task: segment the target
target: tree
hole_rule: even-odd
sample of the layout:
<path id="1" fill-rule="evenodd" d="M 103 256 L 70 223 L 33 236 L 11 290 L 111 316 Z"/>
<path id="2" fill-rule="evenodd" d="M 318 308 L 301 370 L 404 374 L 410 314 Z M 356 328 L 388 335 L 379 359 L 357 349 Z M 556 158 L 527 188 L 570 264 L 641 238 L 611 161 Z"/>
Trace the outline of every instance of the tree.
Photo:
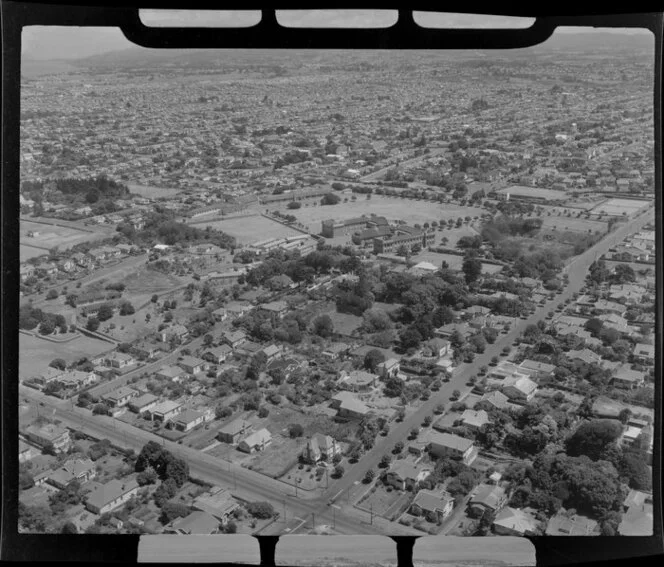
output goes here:
<path id="1" fill-rule="evenodd" d="M 390 455 L 386 455 L 388 454 L 382 456 L 379 465 L 379 467 L 383 468 L 387 468 L 390 465 L 391 459 Z"/>
<path id="2" fill-rule="evenodd" d="M 152 467 L 144 470 L 137 475 L 136 480 L 139 486 L 144 486 L 148 485 L 155 484 L 157 480 L 157 474 Z"/>
<path id="3" fill-rule="evenodd" d="M 366 485 L 370 483 L 374 480 L 375 476 L 375 471 L 372 469 L 370 469 L 366 471 L 363 481 Z"/>
<path id="4" fill-rule="evenodd" d="M 63 534 L 79 534 L 78 529 L 74 523 L 70 521 L 67 521 L 62 527 L 60 533 Z"/>
<path id="5" fill-rule="evenodd" d="M 39 327 L 38 332 L 43 335 L 48 335 L 52 334 L 55 330 L 55 326 L 53 322 L 50 320 L 45 320 L 43 321 L 42 321 Z"/>
<path id="6" fill-rule="evenodd" d="M 321 203 L 323 205 L 333 205 L 338 204 L 341 200 L 341 198 L 337 195 L 332 193 L 328 193 L 322 198 Z"/>
<path id="7" fill-rule="evenodd" d="M 289 427 L 289 435 L 292 439 L 293 438 L 301 437 L 304 433 L 304 429 L 302 425 L 298 423 L 294 423 L 296 424 L 291 424 Z"/>
<path id="8" fill-rule="evenodd" d="M 268 519 L 274 516 L 275 512 L 273 507 L 270 503 L 266 502 L 262 502 L 251 502 L 246 505 L 247 510 L 252 517 L 259 519 Z"/>
<path id="9" fill-rule="evenodd" d="M 457 399 L 459 399 L 461 392 L 457 389 L 455 389 L 452 394 L 452 398 L 456 400 Z"/>
<path id="10" fill-rule="evenodd" d="M 324 338 L 331 336 L 334 331 L 333 324 L 331 319 L 329 315 L 324 314 L 319 316 L 314 320 L 313 327 L 313 331 L 315 334 Z"/>
<path id="11" fill-rule="evenodd" d="M 104 304 L 99 307 L 97 314 L 97 318 L 101 323 L 113 317 L 113 307 L 109 304 Z"/>
<path id="12" fill-rule="evenodd" d="M 66 368 L 66 361 L 61 358 L 57 358 L 52 360 L 49 364 L 50 367 L 60 370 L 65 370 Z"/>
<path id="13" fill-rule="evenodd" d="M 158 296 L 157 294 L 153 294 L 151 298 L 151 302 L 154 303 L 156 303 L 158 300 Z"/>
<path id="14" fill-rule="evenodd" d="M 162 514 L 160 520 L 162 524 L 167 524 L 178 518 L 182 517 L 186 517 L 190 512 L 190 508 L 183 504 L 175 502 L 165 502 L 161 508 Z"/>
<path id="15" fill-rule="evenodd" d="M 584 454 L 593 460 L 598 460 L 604 450 L 618 439 L 622 432 L 622 427 L 620 423 L 614 420 L 604 419 L 600 419 L 582 423 L 572 435 L 566 440 L 566 451 L 568 455 L 576 457 Z"/>
<path id="16" fill-rule="evenodd" d="M 376 349 L 371 349 L 365 356 L 363 364 L 364 368 L 368 370 L 374 374 L 377 370 L 378 365 L 385 361 L 385 357 L 383 353 Z"/>
<path id="17" fill-rule="evenodd" d="M 332 476 L 335 478 L 341 478 L 345 472 L 345 471 L 344 467 L 340 465 L 336 465 L 333 470 Z"/>
<path id="18" fill-rule="evenodd" d="M 480 260 L 476 258 L 472 257 L 466 257 L 463 262 L 462 266 L 462 270 L 464 274 L 466 283 L 470 284 L 476 281 L 480 276 L 482 272 L 482 264 Z"/>
<path id="19" fill-rule="evenodd" d="M 52 288 L 52 289 L 49 290 L 46 296 L 47 301 L 48 300 L 51 300 L 56 298 L 60 295 L 59 294 L 57 290 Z"/>
<path id="20" fill-rule="evenodd" d="M 292 201 L 288 203 L 287 208 L 290 209 L 294 210 L 295 209 L 300 209 L 302 205 L 301 202 L 296 201 Z"/>
<path id="21" fill-rule="evenodd" d="M 127 315 L 131 315 L 135 313 L 135 308 L 130 302 L 126 301 L 122 303 L 120 307 L 119 314 L 123 316 Z"/>

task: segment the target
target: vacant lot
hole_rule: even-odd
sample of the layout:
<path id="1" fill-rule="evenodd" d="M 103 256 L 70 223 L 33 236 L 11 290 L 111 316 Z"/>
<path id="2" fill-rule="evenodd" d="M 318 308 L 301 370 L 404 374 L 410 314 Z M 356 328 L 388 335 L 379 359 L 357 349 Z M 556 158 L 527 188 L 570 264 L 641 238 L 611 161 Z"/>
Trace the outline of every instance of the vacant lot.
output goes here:
<path id="1" fill-rule="evenodd" d="M 358 195 L 356 201 L 342 202 L 336 205 L 324 206 L 303 204 L 302 208 L 288 213 L 294 214 L 300 222 L 309 227 L 310 231 L 316 234 L 321 232 L 321 221 L 332 218 L 342 220 L 358 217 L 364 214 L 369 216 L 373 213 L 378 216 L 385 216 L 389 221 L 402 220 L 411 225 L 418 223 L 431 222 L 435 220 L 454 218 L 469 216 L 481 216 L 485 211 L 476 207 L 464 207 L 453 204 L 445 204 L 373 195 L 369 201 L 364 195 Z M 281 210 L 286 210 L 284 205 Z"/>
<path id="2" fill-rule="evenodd" d="M 236 238 L 239 244 L 251 244 L 251 243 L 272 238 L 284 238 L 303 234 L 296 230 L 269 219 L 262 216 L 253 216 L 255 217 L 235 218 L 230 218 L 223 220 L 218 220 L 207 223 L 196 224 L 197 228 L 203 229 L 208 226 L 216 230 L 218 230 Z"/>
<path id="3" fill-rule="evenodd" d="M 20 332 L 19 337 L 19 376 L 30 377 L 44 370 L 53 359 L 62 358 L 69 363 L 83 357 L 89 358 L 112 349 L 113 345 L 107 342 L 82 336 L 67 343 L 57 343 L 35 337 L 27 336 Z"/>
<path id="4" fill-rule="evenodd" d="M 83 242 L 99 239 L 102 235 L 92 232 L 86 232 L 73 228 L 37 223 L 21 220 L 20 225 L 20 243 L 27 246 L 31 245 L 44 247 L 48 249 L 57 246 L 62 250 Z M 32 236 L 28 236 L 29 231 L 35 234 Z"/>
<path id="5" fill-rule="evenodd" d="M 406 492 L 406 493 L 393 489 L 388 492 L 387 488 L 378 482 L 375 489 L 359 506 L 366 510 L 372 510 L 374 514 L 388 518 L 393 515 L 410 500 L 413 494 Z"/>
<path id="6" fill-rule="evenodd" d="M 143 267 L 138 270 L 119 280 L 126 285 L 126 289 L 123 295 L 126 299 L 132 302 L 137 309 L 144 301 L 148 301 L 153 294 L 159 294 L 189 282 L 191 278 L 181 278 Z"/>
<path id="7" fill-rule="evenodd" d="M 332 321 L 334 332 L 344 336 L 351 336 L 352 333 L 361 326 L 363 321 L 362 317 L 344 313 L 339 313 L 335 311 L 328 312 L 328 314 Z"/>
<path id="8" fill-rule="evenodd" d="M 306 443 L 306 439 L 302 437 L 296 439 L 292 439 L 287 436 L 278 435 L 274 435 L 270 444 L 265 450 L 255 453 L 253 457 L 248 461 L 247 465 L 253 470 L 274 478 L 281 476 L 285 471 L 289 469 L 297 462 L 298 456 L 303 450 Z"/>

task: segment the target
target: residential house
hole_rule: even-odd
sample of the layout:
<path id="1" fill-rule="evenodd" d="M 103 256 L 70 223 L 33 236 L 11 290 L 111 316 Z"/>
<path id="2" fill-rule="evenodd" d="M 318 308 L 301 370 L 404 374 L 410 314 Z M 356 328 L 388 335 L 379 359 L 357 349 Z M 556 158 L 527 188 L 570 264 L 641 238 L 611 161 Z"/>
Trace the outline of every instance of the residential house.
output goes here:
<path id="1" fill-rule="evenodd" d="M 228 345 L 233 349 L 237 348 L 239 346 L 247 340 L 246 334 L 242 331 L 229 331 L 222 334 L 222 339 L 224 343 Z"/>
<path id="2" fill-rule="evenodd" d="M 450 350 L 450 343 L 446 339 L 438 338 L 433 338 L 426 343 L 423 349 L 423 354 L 426 356 L 430 356 L 440 358 L 448 354 Z"/>
<path id="3" fill-rule="evenodd" d="M 628 495 L 623 504 L 624 511 L 622 519 L 617 531 L 619 535 L 626 536 L 652 536 L 654 527 L 653 522 L 653 501 L 652 494 L 633 490 Z"/>
<path id="4" fill-rule="evenodd" d="M 623 365 L 616 370 L 616 373 L 613 378 L 613 385 L 618 388 L 625 389 L 633 389 L 642 386 L 645 382 L 645 373 L 641 371 L 633 370 L 627 365 Z"/>
<path id="5" fill-rule="evenodd" d="M 412 490 L 417 487 L 419 482 L 424 480 L 430 476 L 433 468 L 425 466 L 419 466 L 410 461 L 404 459 L 400 459 L 393 462 L 386 474 L 385 483 L 399 490 Z"/>
<path id="6" fill-rule="evenodd" d="M 228 521 L 234 511 L 240 507 L 239 503 L 235 500 L 229 491 L 220 487 L 216 486 L 211 488 L 208 492 L 196 497 L 192 504 L 192 508 L 196 511 L 204 512 L 215 518 L 224 525 Z"/>
<path id="7" fill-rule="evenodd" d="M 33 382 L 43 385 L 45 385 L 55 380 L 59 380 L 65 371 L 49 366 L 37 376 L 32 377 Z"/>
<path id="8" fill-rule="evenodd" d="M 217 322 L 221 322 L 225 320 L 229 317 L 228 311 L 224 308 L 222 307 L 213 311 L 212 314 Z"/>
<path id="9" fill-rule="evenodd" d="M 479 403 L 483 404 L 485 403 L 496 409 L 501 409 L 505 410 L 510 406 L 509 402 L 509 398 L 499 391 L 496 390 L 491 392 L 485 393 L 481 398 Z"/>
<path id="10" fill-rule="evenodd" d="M 65 428 L 51 423 L 48 423 L 41 426 L 33 425 L 28 426 L 25 431 L 26 437 L 42 449 L 52 446 L 56 452 L 67 452 L 71 445 L 71 440 L 69 430 Z"/>
<path id="11" fill-rule="evenodd" d="M 331 343 L 326 349 L 321 352 L 321 355 L 327 358 L 332 359 L 337 359 L 343 356 L 348 353 L 349 349 L 349 345 L 345 343 Z"/>
<path id="12" fill-rule="evenodd" d="M 166 365 L 161 367 L 156 373 L 156 377 L 166 380 L 177 382 L 181 381 L 186 375 L 185 369 L 179 366 L 170 365 Z"/>
<path id="13" fill-rule="evenodd" d="M 377 365 L 377 370 L 379 374 L 382 378 L 393 377 L 397 376 L 400 370 L 400 361 L 394 358 L 390 358 Z"/>
<path id="14" fill-rule="evenodd" d="M 588 364 L 593 364 L 591 363 L 599 364 L 601 361 L 601 357 L 592 351 L 588 349 L 583 349 L 581 350 L 571 350 L 565 354 L 567 358 L 572 361 L 576 360 L 580 360 Z"/>
<path id="15" fill-rule="evenodd" d="M 97 375 L 93 372 L 86 372 L 75 370 L 69 370 L 60 375 L 57 380 L 66 388 L 72 390 L 79 390 L 79 389 L 92 384 L 97 380 Z"/>
<path id="16" fill-rule="evenodd" d="M 114 351 L 106 356 L 105 361 L 106 366 L 119 369 L 127 367 L 133 365 L 134 361 L 133 357 L 129 354 L 116 351 Z"/>
<path id="17" fill-rule="evenodd" d="M 561 509 L 557 514 L 549 519 L 545 532 L 546 536 L 582 536 L 599 535 L 598 522 L 587 517 L 574 514 L 570 515 Z"/>
<path id="18" fill-rule="evenodd" d="M 177 401 L 167 400 L 158 404 L 152 408 L 151 413 L 152 421 L 159 421 L 166 423 L 178 415 L 182 410 L 182 403 Z"/>
<path id="19" fill-rule="evenodd" d="M 74 481 L 84 483 L 91 479 L 95 478 L 96 474 L 96 467 L 93 460 L 87 459 L 72 459 L 67 461 L 58 469 L 50 473 L 47 482 L 57 488 L 61 489 L 65 488 Z"/>
<path id="20" fill-rule="evenodd" d="M 438 493 L 430 490 L 422 489 L 416 495 L 410 507 L 411 513 L 418 515 L 435 516 L 438 522 L 444 521 L 451 513 L 454 507 L 454 498 L 446 492 Z"/>
<path id="21" fill-rule="evenodd" d="M 267 359 L 266 359 L 268 363 L 271 362 L 280 356 L 281 356 L 283 349 L 280 345 L 272 344 L 261 350 L 266 355 Z"/>
<path id="22" fill-rule="evenodd" d="M 306 446 L 303 455 L 307 462 L 314 464 L 322 460 L 323 461 L 328 462 L 332 460 L 335 455 L 340 454 L 341 449 L 335 439 L 328 435 L 317 433 L 311 437 Z"/>
<path id="23" fill-rule="evenodd" d="M 340 391 L 332 397 L 331 407 L 338 410 L 337 416 L 352 419 L 361 419 L 365 417 L 370 413 L 370 409 L 362 402 L 351 393 L 347 391 Z"/>
<path id="24" fill-rule="evenodd" d="M 188 355 L 183 357 L 177 364 L 184 369 L 187 373 L 192 374 L 198 374 L 206 370 L 208 364 L 204 360 L 194 357 Z"/>
<path id="25" fill-rule="evenodd" d="M 232 350 L 230 346 L 226 344 L 219 345 L 221 346 L 209 348 L 203 352 L 202 358 L 207 361 L 215 364 L 219 364 L 223 363 L 230 354 L 232 354 Z"/>
<path id="26" fill-rule="evenodd" d="M 362 370 L 353 370 L 349 373 L 342 370 L 340 374 L 339 386 L 343 388 L 355 392 L 366 392 L 371 390 L 376 385 L 378 376 Z"/>
<path id="27" fill-rule="evenodd" d="M 101 396 L 101 397 L 106 403 L 108 405 L 112 407 L 124 407 L 130 400 L 138 395 L 137 391 L 128 387 L 123 386 L 119 388 Z"/>
<path id="28" fill-rule="evenodd" d="M 222 427 L 217 434 L 217 440 L 231 444 L 237 443 L 243 434 L 251 429 L 251 423 L 241 418 L 237 418 Z"/>
<path id="29" fill-rule="evenodd" d="M 141 359 L 151 359 L 155 357 L 162 350 L 159 344 L 154 344 L 143 340 L 133 344 L 131 348 L 131 353 L 135 356 Z M 160 343 L 162 345 L 166 346 L 170 351 L 170 346 Z"/>
<path id="30" fill-rule="evenodd" d="M 502 391 L 512 402 L 521 404 L 530 402 L 534 398 L 537 388 L 537 384 L 528 378 L 524 377 L 511 376 L 511 377 L 506 378 L 502 386 Z"/>
<path id="31" fill-rule="evenodd" d="M 92 258 L 85 254 L 79 252 L 72 254 L 71 258 L 75 263 L 78 266 L 82 268 L 89 268 L 93 263 Z"/>
<path id="32" fill-rule="evenodd" d="M 536 380 L 551 377 L 556 368 L 554 365 L 536 361 L 535 360 L 525 359 L 518 367 L 518 371 L 523 374 L 534 380 Z"/>
<path id="33" fill-rule="evenodd" d="M 160 331 L 160 337 L 162 341 L 167 343 L 171 341 L 171 340 L 182 341 L 186 340 L 189 335 L 189 332 L 185 326 L 180 324 L 176 324 L 168 327 Z"/>
<path id="34" fill-rule="evenodd" d="M 23 463 L 27 462 L 31 460 L 39 454 L 38 450 L 30 445 L 19 439 L 19 463 Z"/>
<path id="35" fill-rule="evenodd" d="M 159 399 L 154 394 L 146 393 L 130 400 L 128 404 L 129 409 L 134 412 L 139 414 L 144 412 L 149 411 L 154 408 L 157 404 Z"/>
<path id="36" fill-rule="evenodd" d="M 131 498 L 137 494 L 140 488 L 134 477 L 129 477 L 121 479 L 115 479 L 99 487 L 89 494 L 85 503 L 86 508 L 92 512 L 100 515 L 116 509 L 123 505 Z"/>
<path id="37" fill-rule="evenodd" d="M 238 444 L 238 450 L 248 453 L 252 453 L 255 451 L 259 451 L 263 450 L 271 443 L 272 439 L 271 433 L 267 429 L 263 428 L 250 434 Z"/>
<path id="38" fill-rule="evenodd" d="M 171 425 L 179 431 L 186 432 L 190 431 L 205 421 L 205 413 L 189 409 L 182 412 L 171 420 Z"/>
<path id="39" fill-rule="evenodd" d="M 535 517 L 526 511 L 509 507 L 504 507 L 496 516 L 492 526 L 494 533 L 501 535 L 514 536 L 531 536 L 538 535 L 539 524 Z"/>
<path id="40" fill-rule="evenodd" d="M 438 457 L 443 456 L 448 456 L 452 458 L 458 459 L 468 466 L 470 466 L 477 456 L 479 451 L 474 445 L 472 440 L 447 433 L 436 433 L 431 436 L 429 444 L 429 452 L 433 455 Z"/>
<path id="41" fill-rule="evenodd" d="M 20 275 L 20 281 L 25 282 L 29 278 L 33 277 L 35 273 L 35 270 L 33 266 L 29 264 L 21 264 L 19 269 Z"/>
<path id="42" fill-rule="evenodd" d="M 487 412 L 483 410 L 476 411 L 471 409 L 466 409 L 461 416 L 462 425 L 472 430 L 477 431 L 481 430 L 486 425 L 490 422 Z"/>
<path id="43" fill-rule="evenodd" d="M 224 307 L 229 316 L 235 318 L 243 315 L 249 312 L 254 308 L 251 304 L 243 302 L 228 302 Z"/>
<path id="44" fill-rule="evenodd" d="M 634 346 L 633 353 L 633 361 L 639 364 L 653 365 L 655 360 L 655 352 L 654 345 L 642 343 L 638 343 Z"/>
<path id="45" fill-rule="evenodd" d="M 274 301 L 257 306 L 262 310 L 275 315 L 282 319 L 288 311 L 288 304 L 284 301 Z"/>
<path id="46" fill-rule="evenodd" d="M 502 360 L 494 367 L 489 369 L 488 378 L 499 380 L 504 380 L 511 377 L 515 377 L 519 378 L 523 377 L 527 377 L 525 374 L 521 373 L 518 365 L 508 361 Z"/>
<path id="47" fill-rule="evenodd" d="M 76 268 L 76 264 L 74 260 L 69 258 L 65 258 L 57 262 L 57 266 L 59 270 L 68 273 L 74 272 Z"/>
<path id="48" fill-rule="evenodd" d="M 506 503 L 508 499 L 505 488 L 499 485 L 483 484 L 478 486 L 471 497 L 468 506 L 469 510 L 473 512 L 476 517 L 480 517 L 484 512 L 489 511 L 495 513 L 499 511 Z"/>
<path id="49" fill-rule="evenodd" d="M 174 520 L 164 529 L 164 533 L 182 535 L 212 535 L 218 533 L 219 525 L 219 520 L 206 512 L 200 511 L 195 511 L 184 517 L 179 517 Z"/>
<path id="50" fill-rule="evenodd" d="M 42 277 L 55 275 L 58 271 L 57 265 L 49 262 L 43 263 L 36 267 L 36 274 Z"/>

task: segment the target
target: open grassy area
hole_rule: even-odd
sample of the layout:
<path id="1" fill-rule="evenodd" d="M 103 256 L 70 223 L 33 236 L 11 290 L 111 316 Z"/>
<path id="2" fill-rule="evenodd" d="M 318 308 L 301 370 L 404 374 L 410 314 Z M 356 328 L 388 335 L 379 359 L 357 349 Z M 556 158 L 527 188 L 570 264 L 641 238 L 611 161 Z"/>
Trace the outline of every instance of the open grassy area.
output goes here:
<path id="1" fill-rule="evenodd" d="M 206 223 L 196 224 L 197 228 L 203 229 L 209 226 L 213 229 L 221 231 L 236 238 L 239 244 L 249 244 L 255 242 L 272 238 L 283 238 L 301 235 L 301 232 L 262 216 L 252 216 L 254 217 L 234 218 L 229 218 L 222 220 L 217 220 Z"/>
<path id="2" fill-rule="evenodd" d="M 104 352 L 112 350 L 113 345 L 107 342 L 83 336 L 66 343 L 57 343 L 36 337 L 29 336 L 19 333 L 19 376 L 28 377 L 41 373 L 54 358 L 62 358 L 69 363 L 84 357 L 92 357 Z"/>
<path id="3" fill-rule="evenodd" d="M 306 439 L 302 437 L 295 439 L 280 435 L 273 435 L 271 444 L 264 450 L 254 454 L 247 464 L 251 469 L 271 477 L 279 477 L 296 463 L 299 455 L 306 444 Z"/>
<path id="4" fill-rule="evenodd" d="M 411 225 L 418 223 L 431 222 L 435 220 L 454 218 L 469 216 L 481 216 L 485 211 L 477 207 L 464 207 L 453 204 L 444 204 L 374 195 L 368 201 L 364 195 L 358 195 L 356 201 L 341 202 L 336 205 L 325 206 L 309 204 L 303 204 L 302 208 L 292 211 L 286 210 L 286 203 L 270 206 L 270 210 L 278 210 L 287 211 L 295 216 L 314 233 L 321 233 L 321 221 L 332 218 L 342 220 L 357 217 L 364 214 L 369 216 L 373 213 L 379 216 L 385 216 L 389 221 L 402 220 Z"/>
<path id="5" fill-rule="evenodd" d="M 542 231 L 553 229 L 559 231 L 566 231 L 566 230 L 583 233 L 594 233 L 598 231 L 602 234 L 606 232 L 607 224 L 606 222 L 587 219 L 583 218 L 560 216 L 543 217 L 541 218 L 543 222 L 542 227 Z"/>
<path id="6" fill-rule="evenodd" d="M 180 190 L 176 189 L 151 186 L 128 183 L 127 185 L 131 193 L 145 197 L 158 199 L 162 197 L 171 197 L 177 194 Z"/>
<path id="7" fill-rule="evenodd" d="M 62 250 L 69 248 L 74 245 L 83 242 L 99 239 L 100 235 L 94 232 L 88 232 L 69 227 L 57 226 L 21 220 L 20 225 L 20 240 L 21 244 L 28 246 L 32 245 L 44 247 L 48 249 L 57 246 Z M 29 231 L 35 234 L 32 236 L 28 236 Z"/>

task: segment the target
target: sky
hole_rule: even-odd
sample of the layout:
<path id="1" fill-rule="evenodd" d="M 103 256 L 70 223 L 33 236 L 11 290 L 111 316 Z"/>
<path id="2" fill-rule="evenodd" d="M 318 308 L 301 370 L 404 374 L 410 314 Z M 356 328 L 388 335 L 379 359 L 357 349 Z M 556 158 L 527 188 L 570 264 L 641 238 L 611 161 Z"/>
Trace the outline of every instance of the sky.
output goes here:
<path id="1" fill-rule="evenodd" d="M 24 28 L 22 52 L 24 57 L 37 60 L 76 59 L 132 47 L 132 43 L 127 40 L 118 28 L 85 28 L 32 26 Z M 396 12 L 389 10 L 291 10 L 277 13 L 277 19 L 284 26 L 371 27 L 388 27 L 396 21 Z M 141 19 L 145 25 L 160 27 L 176 24 L 182 26 L 238 27 L 255 25 L 259 19 L 259 11 L 186 12 L 147 10 L 141 10 Z M 414 18 L 417 23 L 429 27 L 462 27 L 467 26 L 484 27 L 529 27 L 535 19 L 465 14 L 448 14 L 415 12 Z M 611 31 L 618 33 L 649 33 L 648 31 L 631 29 L 617 30 L 586 28 L 559 28 L 555 33 Z"/>

